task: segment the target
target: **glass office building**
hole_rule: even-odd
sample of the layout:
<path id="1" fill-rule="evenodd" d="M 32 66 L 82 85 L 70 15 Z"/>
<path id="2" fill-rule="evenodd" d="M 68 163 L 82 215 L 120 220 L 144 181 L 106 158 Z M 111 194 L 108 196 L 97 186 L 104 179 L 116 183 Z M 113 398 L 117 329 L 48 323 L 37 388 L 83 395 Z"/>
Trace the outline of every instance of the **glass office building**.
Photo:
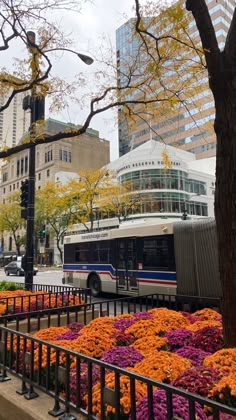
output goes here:
<path id="1" fill-rule="evenodd" d="M 191 105 L 187 108 L 180 105 L 177 112 L 173 113 L 168 112 L 164 112 L 160 118 L 150 117 L 148 121 L 138 120 L 135 125 L 130 127 L 127 121 L 127 115 L 124 110 L 121 106 L 118 113 L 119 145 L 119 156 L 122 156 L 142 144 L 151 139 L 164 141 L 164 143 L 196 154 L 198 158 L 204 158 L 216 155 L 216 139 L 213 126 L 215 111 L 213 97 L 208 86 L 208 82 L 207 71 L 201 73 L 199 84 L 202 84 L 202 91 L 196 95 Z M 131 19 L 116 30 L 117 75 L 117 80 L 118 86 L 124 86 L 127 81 L 127 69 L 132 68 L 134 61 L 136 66 L 132 76 L 134 80 L 139 78 L 139 75 L 142 71 L 142 55 L 139 51 L 138 38 L 134 34 L 134 29 L 135 19 Z M 223 49 L 230 24 L 235 7 L 235 0 L 226 0 L 217 2 L 214 0 L 206 0 L 215 30 L 220 49 Z M 189 32 L 193 40 L 197 42 L 198 36 L 198 32 L 193 17 L 189 24 Z M 184 79 L 184 72 L 188 73 L 188 68 L 187 65 L 180 74 Z M 126 99 L 134 95 L 134 91 L 131 92 L 127 91 Z M 158 35 L 158 19 L 155 28 L 155 35 Z M 138 70 L 138 64 L 140 64 L 140 73 Z M 170 77 L 169 73 L 166 77 Z"/>

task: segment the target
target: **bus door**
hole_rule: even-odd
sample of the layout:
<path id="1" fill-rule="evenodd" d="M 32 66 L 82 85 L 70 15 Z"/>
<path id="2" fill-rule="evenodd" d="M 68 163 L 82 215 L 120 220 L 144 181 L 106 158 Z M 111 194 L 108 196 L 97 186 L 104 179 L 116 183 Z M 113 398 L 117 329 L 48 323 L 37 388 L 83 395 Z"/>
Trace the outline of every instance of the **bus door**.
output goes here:
<path id="1" fill-rule="evenodd" d="M 136 242 L 136 238 L 122 238 L 117 240 L 116 264 L 117 272 L 117 284 L 118 290 L 131 291 L 138 291 L 137 274 L 137 257 Z"/>

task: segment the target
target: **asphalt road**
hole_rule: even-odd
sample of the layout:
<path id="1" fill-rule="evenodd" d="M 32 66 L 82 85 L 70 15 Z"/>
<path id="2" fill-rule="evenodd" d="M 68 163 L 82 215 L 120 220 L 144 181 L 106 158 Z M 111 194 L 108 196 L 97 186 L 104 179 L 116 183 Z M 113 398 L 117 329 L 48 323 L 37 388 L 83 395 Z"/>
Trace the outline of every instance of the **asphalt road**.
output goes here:
<path id="1" fill-rule="evenodd" d="M 52 269 L 54 270 L 46 269 L 40 270 L 40 267 L 38 267 L 39 271 L 35 277 L 34 275 L 34 280 L 33 280 L 35 284 L 46 284 L 62 286 L 62 280 L 63 274 L 62 269 Z M 24 283 L 24 276 L 20 276 L 20 277 L 12 275 L 6 276 L 3 269 L 0 269 L 0 281 L 4 280 L 22 283 Z"/>

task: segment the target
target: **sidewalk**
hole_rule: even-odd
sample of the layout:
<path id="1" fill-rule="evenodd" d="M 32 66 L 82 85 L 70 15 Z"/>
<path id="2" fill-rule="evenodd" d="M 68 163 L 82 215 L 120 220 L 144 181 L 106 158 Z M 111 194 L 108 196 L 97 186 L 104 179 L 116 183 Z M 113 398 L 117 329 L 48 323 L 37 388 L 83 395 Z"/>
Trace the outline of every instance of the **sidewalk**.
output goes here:
<path id="1" fill-rule="evenodd" d="M 48 414 L 48 411 L 52 409 L 54 405 L 54 399 L 46 394 L 42 392 L 35 389 L 39 397 L 31 400 L 27 400 L 22 396 L 16 393 L 16 389 L 17 390 L 21 388 L 21 380 L 8 373 L 8 375 L 11 379 L 11 380 L 0 384 L 0 420 L 48 420 L 52 420 L 52 416 Z M 77 420 L 85 420 L 85 417 L 71 410 L 71 414 L 75 416 Z"/>

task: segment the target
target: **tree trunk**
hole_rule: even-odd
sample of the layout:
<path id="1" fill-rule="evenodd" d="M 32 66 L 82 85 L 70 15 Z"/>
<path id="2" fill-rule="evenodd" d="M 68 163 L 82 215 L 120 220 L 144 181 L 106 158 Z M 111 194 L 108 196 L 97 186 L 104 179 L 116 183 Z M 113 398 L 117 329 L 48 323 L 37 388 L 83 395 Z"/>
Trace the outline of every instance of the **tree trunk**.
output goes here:
<path id="1" fill-rule="evenodd" d="M 215 210 L 215 215 L 217 228 L 220 276 L 222 287 L 223 296 L 222 305 L 223 325 L 224 339 L 226 347 L 236 347 L 236 165 L 236 84 L 233 76 L 231 78 L 229 72 L 225 71 L 221 75 L 224 86 L 223 92 L 215 86 L 214 91 L 216 107 L 215 129 L 217 137 L 216 179 Z"/>
<path id="2" fill-rule="evenodd" d="M 57 240 L 57 248 L 59 252 L 60 255 L 61 263 L 63 263 L 63 252 L 60 246 L 60 238 L 62 237 L 57 235 L 56 242 Z"/>

